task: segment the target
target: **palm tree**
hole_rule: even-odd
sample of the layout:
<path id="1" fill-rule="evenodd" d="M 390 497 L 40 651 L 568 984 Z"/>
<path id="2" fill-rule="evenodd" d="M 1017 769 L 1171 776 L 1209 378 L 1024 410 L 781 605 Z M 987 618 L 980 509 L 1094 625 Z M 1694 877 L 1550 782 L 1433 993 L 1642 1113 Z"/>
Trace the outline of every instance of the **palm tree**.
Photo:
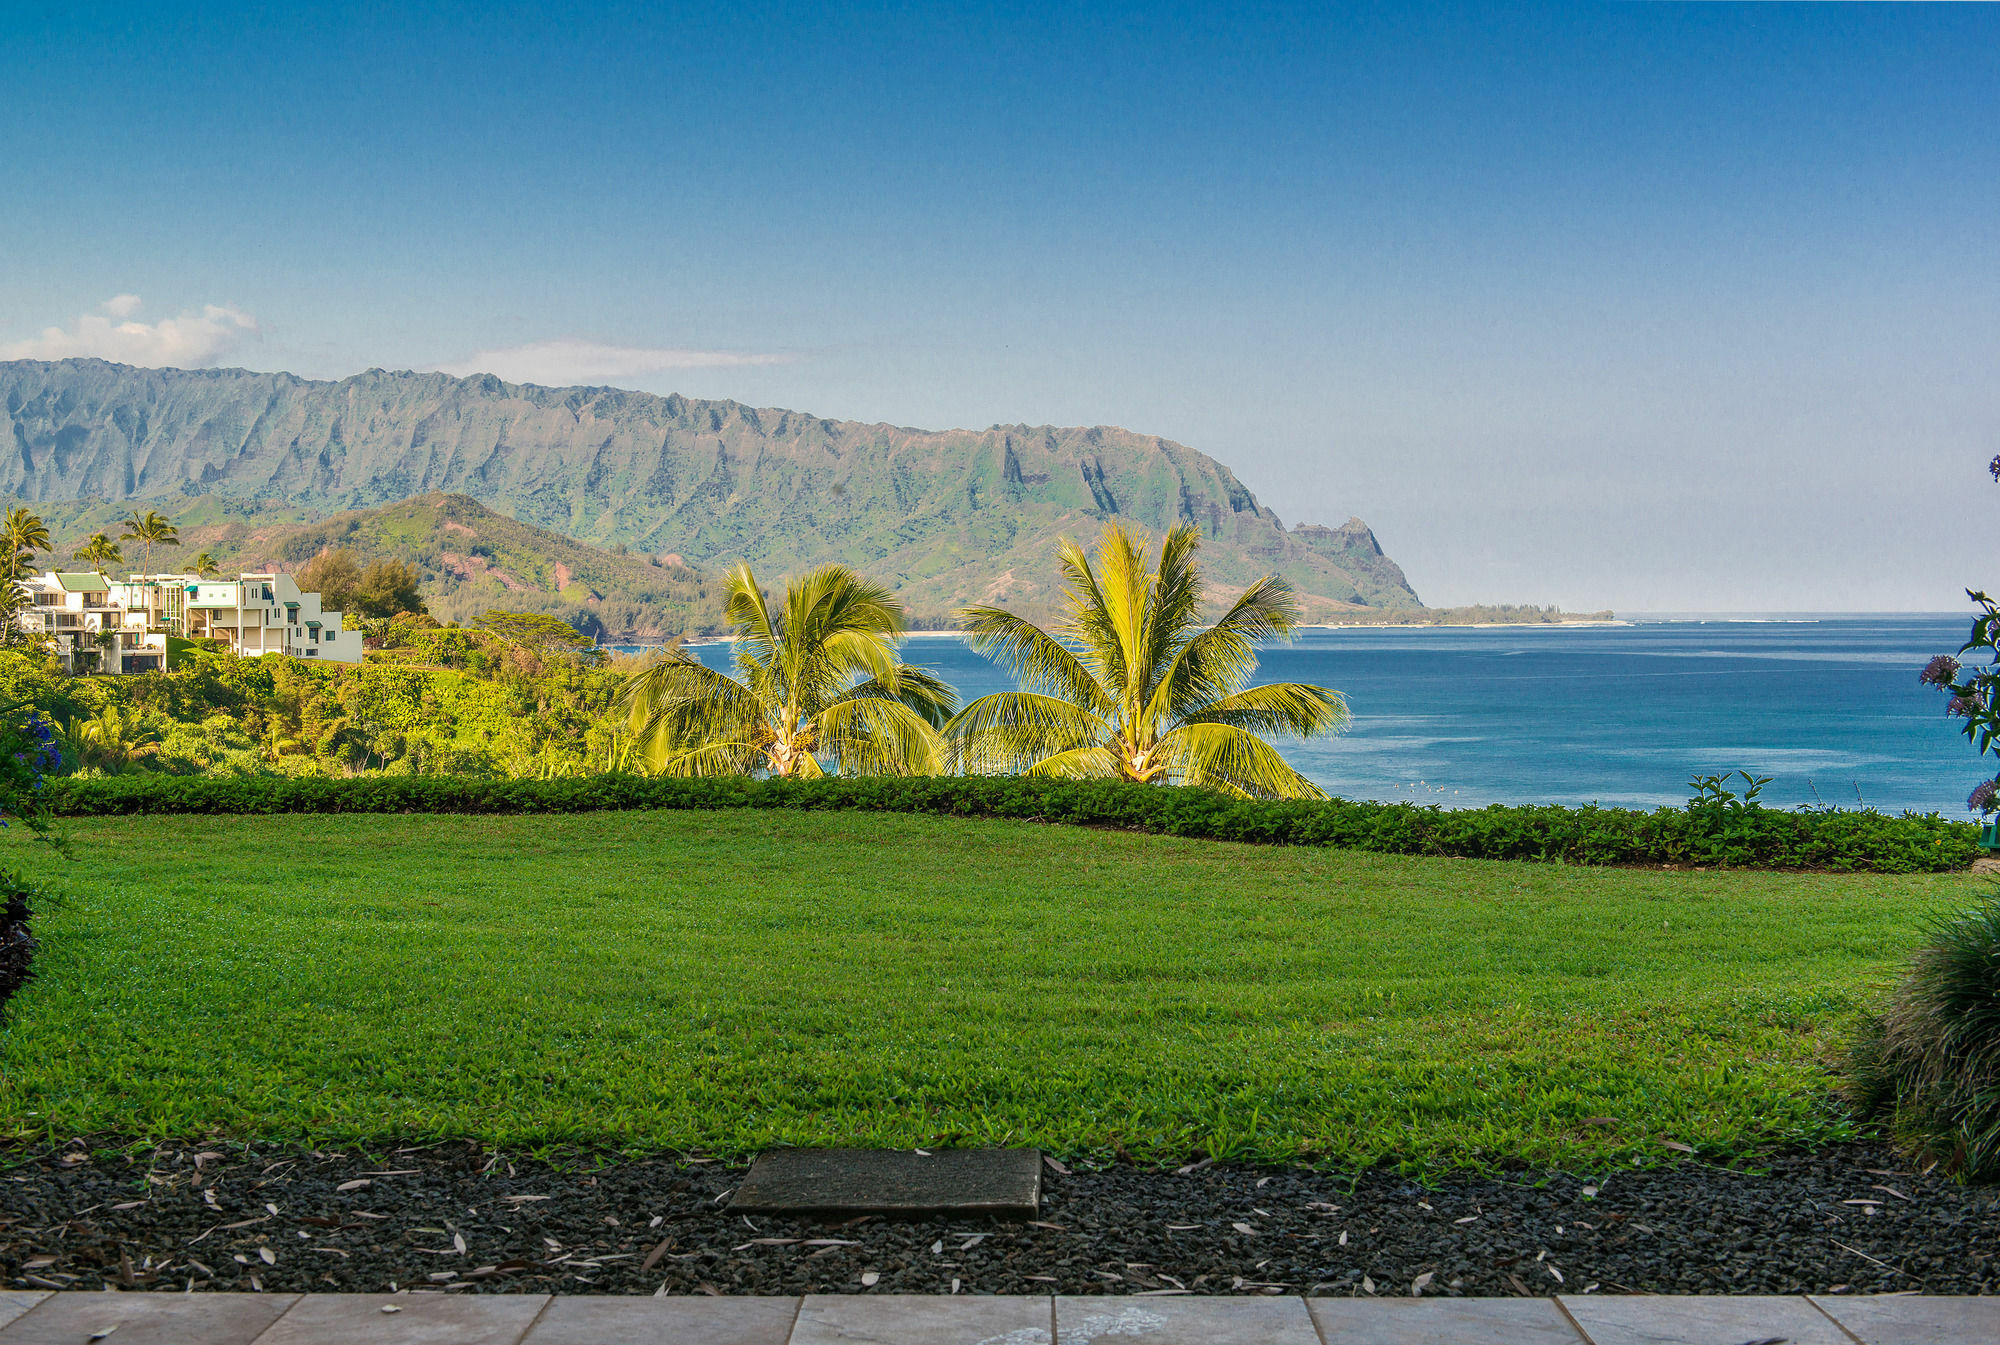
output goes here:
<path id="1" fill-rule="evenodd" d="M 1000 608 L 981 605 L 962 611 L 973 648 L 1012 669 L 1023 690 L 990 695 L 971 703 L 944 728 L 957 766 L 968 771 L 1202 785 L 1247 798 L 1324 798 L 1324 793 L 1289 765 L 1261 734 L 1303 737 L 1339 731 L 1348 719 L 1340 693 L 1300 682 L 1248 686 L 1256 667 L 1256 641 L 1290 634 L 1297 624 L 1297 605 L 1289 583 L 1269 575 L 1250 586 L 1212 627 L 1198 627 L 1202 588 L 1194 558 L 1201 534 L 1190 524 L 1172 528 L 1161 544 L 1156 568 L 1148 571 L 1144 541 L 1110 523 L 1091 561 L 1073 541 L 1062 542 L 1062 568 L 1068 580 L 1066 618 L 1052 634 Z"/>
<path id="2" fill-rule="evenodd" d="M 25 507 L 8 508 L 0 525 L 0 547 L 4 547 L 4 554 L 0 554 L 0 565 L 5 567 L 5 579 L 10 582 L 19 578 L 24 568 L 29 567 L 37 552 L 54 549 L 50 534 L 43 520 Z"/>
<path id="3" fill-rule="evenodd" d="M 748 565 L 739 565 L 725 577 L 725 615 L 738 632 L 734 651 L 737 677 L 711 670 L 677 649 L 629 679 L 620 693 L 638 760 L 653 770 L 678 777 L 763 773 L 778 777 L 815 778 L 826 773 L 819 754 L 828 752 L 842 774 L 932 774 L 942 770 L 947 752 L 938 731 L 957 705 L 955 691 L 928 672 L 897 661 L 896 650 L 905 614 L 886 589 L 832 563 L 787 583 L 782 609 L 772 612 Z"/>
<path id="4" fill-rule="evenodd" d="M 199 577 L 204 577 L 221 572 L 221 568 L 208 551 L 204 550 L 196 555 L 189 564 L 191 571 Z"/>
<path id="5" fill-rule="evenodd" d="M 100 531 L 92 535 L 85 545 L 73 552 L 73 558 L 99 565 L 120 563 L 123 559 L 122 550 L 105 532 Z"/>
<path id="6" fill-rule="evenodd" d="M 142 542 L 145 546 L 145 571 L 151 573 L 151 554 L 155 545 L 174 546 L 180 545 L 176 527 L 170 520 L 154 511 L 148 510 L 141 514 L 136 511 L 123 521 L 124 531 L 121 535 L 122 539 Z"/>

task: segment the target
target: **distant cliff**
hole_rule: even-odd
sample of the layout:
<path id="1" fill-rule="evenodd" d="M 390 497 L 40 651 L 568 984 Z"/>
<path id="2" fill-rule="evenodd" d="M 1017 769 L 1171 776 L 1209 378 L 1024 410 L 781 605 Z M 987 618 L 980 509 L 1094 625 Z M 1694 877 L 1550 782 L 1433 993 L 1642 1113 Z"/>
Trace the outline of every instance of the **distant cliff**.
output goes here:
<path id="1" fill-rule="evenodd" d="M 926 431 L 602 388 L 549 389 L 475 377 L 373 371 L 333 383 L 237 370 L 157 370 L 75 360 L 0 362 L 0 389 L 12 450 L 0 456 L 0 495 L 32 501 L 158 499 L 187 494 L 284 503 L 321 514 L 380 505 L 431 491 L 461 492 L 512 517 L 595 545 L 673 554 L 702 569 L 748 558 L 766 580 L 828 560 L 841 560 L 893 584 L 916 613 L 941 615 L 970 600 L 1046 608 L 1060 586 L 1054 555 L 1058 537 L 1092 538 L 1105 518 L 1119 517 L 1155 533 L 1183 519 L 1203 529 L 1205 572 L 1225 590 L 1275 571 L 1296 584 L 1313 619 L 1358 608 L 1415 609 L 1420 601 L 1362 521 L 1288 529 L 1219 462 L 1175 442 L 1109 427 L 996 426 L 983 431 Z"/>

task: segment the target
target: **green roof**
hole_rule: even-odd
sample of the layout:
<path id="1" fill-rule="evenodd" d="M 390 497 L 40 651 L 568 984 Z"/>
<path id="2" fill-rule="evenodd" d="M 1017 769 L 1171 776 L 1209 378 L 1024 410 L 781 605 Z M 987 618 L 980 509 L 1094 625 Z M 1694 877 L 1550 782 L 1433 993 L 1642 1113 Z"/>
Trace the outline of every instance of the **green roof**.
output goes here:
<path id="1" fill-rule="evenodd" d="M 92 592 L 109 592 L 110 585 L 102 574 L 91 572 L 62 572 L 55 575 L 58 585 L 65 591 L 75 593 Z"/>

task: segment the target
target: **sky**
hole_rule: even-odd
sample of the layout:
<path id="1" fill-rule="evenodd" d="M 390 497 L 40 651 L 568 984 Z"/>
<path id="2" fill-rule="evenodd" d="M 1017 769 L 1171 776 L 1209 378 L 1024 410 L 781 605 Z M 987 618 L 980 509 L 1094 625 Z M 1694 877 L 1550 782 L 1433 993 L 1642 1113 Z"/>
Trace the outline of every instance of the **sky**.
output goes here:
<path id="1" fill-rule="evenodd" d="M 0 75 L 0 359 L 89 354 L 149 365 L 238 366 L 334 379 L 373 367 L 492 372 L 518 382 L 606 384 L 921 427 L 1111 423 L 1185 442 L 1223 461 L 1289 524 L 1364 517 L 1428 603 L 1531 602 L 1626 611 L 1959 610 L 1965 586 L 1995 585 L 2000 489 L 1984 470 L 2000 444 L 2000 7 L 1625 5 L 1601 7 L 930 5 L 321 6 L 85 4 L 8 7 Z"/>

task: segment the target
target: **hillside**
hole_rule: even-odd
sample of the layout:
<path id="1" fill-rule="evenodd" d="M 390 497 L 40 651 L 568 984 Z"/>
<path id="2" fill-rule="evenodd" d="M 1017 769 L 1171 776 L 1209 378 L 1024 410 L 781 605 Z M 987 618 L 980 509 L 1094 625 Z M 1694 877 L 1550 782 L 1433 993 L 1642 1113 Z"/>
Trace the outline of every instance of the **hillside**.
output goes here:
<path id="1" fill-rule="evenodd" d="M 0 395 L 13 451 L 0 456 L 0 495 L 39 502 L 195 498 L 276 504 L 305 516 L 372 507 L 430 491 L 460 492 L 518 520 L 596 545 L 678 555 L 703 570 L 747 558 L 767 580 L 828 560 L 842 560 L 895 586 L 916 615 L 936 618 L 969 601 L 998 600 L 1031 612 L 1046 611 L 1060 583 L 1054 556 L 1060 536 L 1091 537 L 1112 516 L 1155 532 L 1183 519 L 1203 528 L 1208 577 L 1226 591 L 1275 570 L 1298 586 L 1312 620 L 1360 608 L 1415 609 L 1420 601 L 1362 521 L 1290 530 L 1220 463 L 1184 445 L 1120 429 L 995 426 L 986 430 L 926 431 L 602 388 L 549 389 L 475 377 L 373 371 L 333 383 L 239 370 L 145 370 L 95 360 L 0 362 Z"/>
<path id="2" fill-rule="evenodd" d="M 179 515 L 182 546 L 155 552 L 160 568 L 181 566 L 205 549 L 225 572 L 273 568 L 295 570 L 325 549 L 348 549 L 362 565 L 383 558 L 416 564 L 430 611 L 441 620 L 466 622 L 490 608 L 554 614 L 609 642 L 655 639 L 720 630 L 721 591 L 711 578 L 673 559 L 613 554 L 498 514 L 466 496 L 436 493 L 372 509 L 342 512 L 321 520 L 302 520 L 283 507 L 265 510 L 202 499 Z M 117 533 L 116 520 L 128 506 L 97 503 L 42 510 L 64 557 L 95 528 Z M 127 560 L 136 563 L 137 551 L 126 543 Z"/>

